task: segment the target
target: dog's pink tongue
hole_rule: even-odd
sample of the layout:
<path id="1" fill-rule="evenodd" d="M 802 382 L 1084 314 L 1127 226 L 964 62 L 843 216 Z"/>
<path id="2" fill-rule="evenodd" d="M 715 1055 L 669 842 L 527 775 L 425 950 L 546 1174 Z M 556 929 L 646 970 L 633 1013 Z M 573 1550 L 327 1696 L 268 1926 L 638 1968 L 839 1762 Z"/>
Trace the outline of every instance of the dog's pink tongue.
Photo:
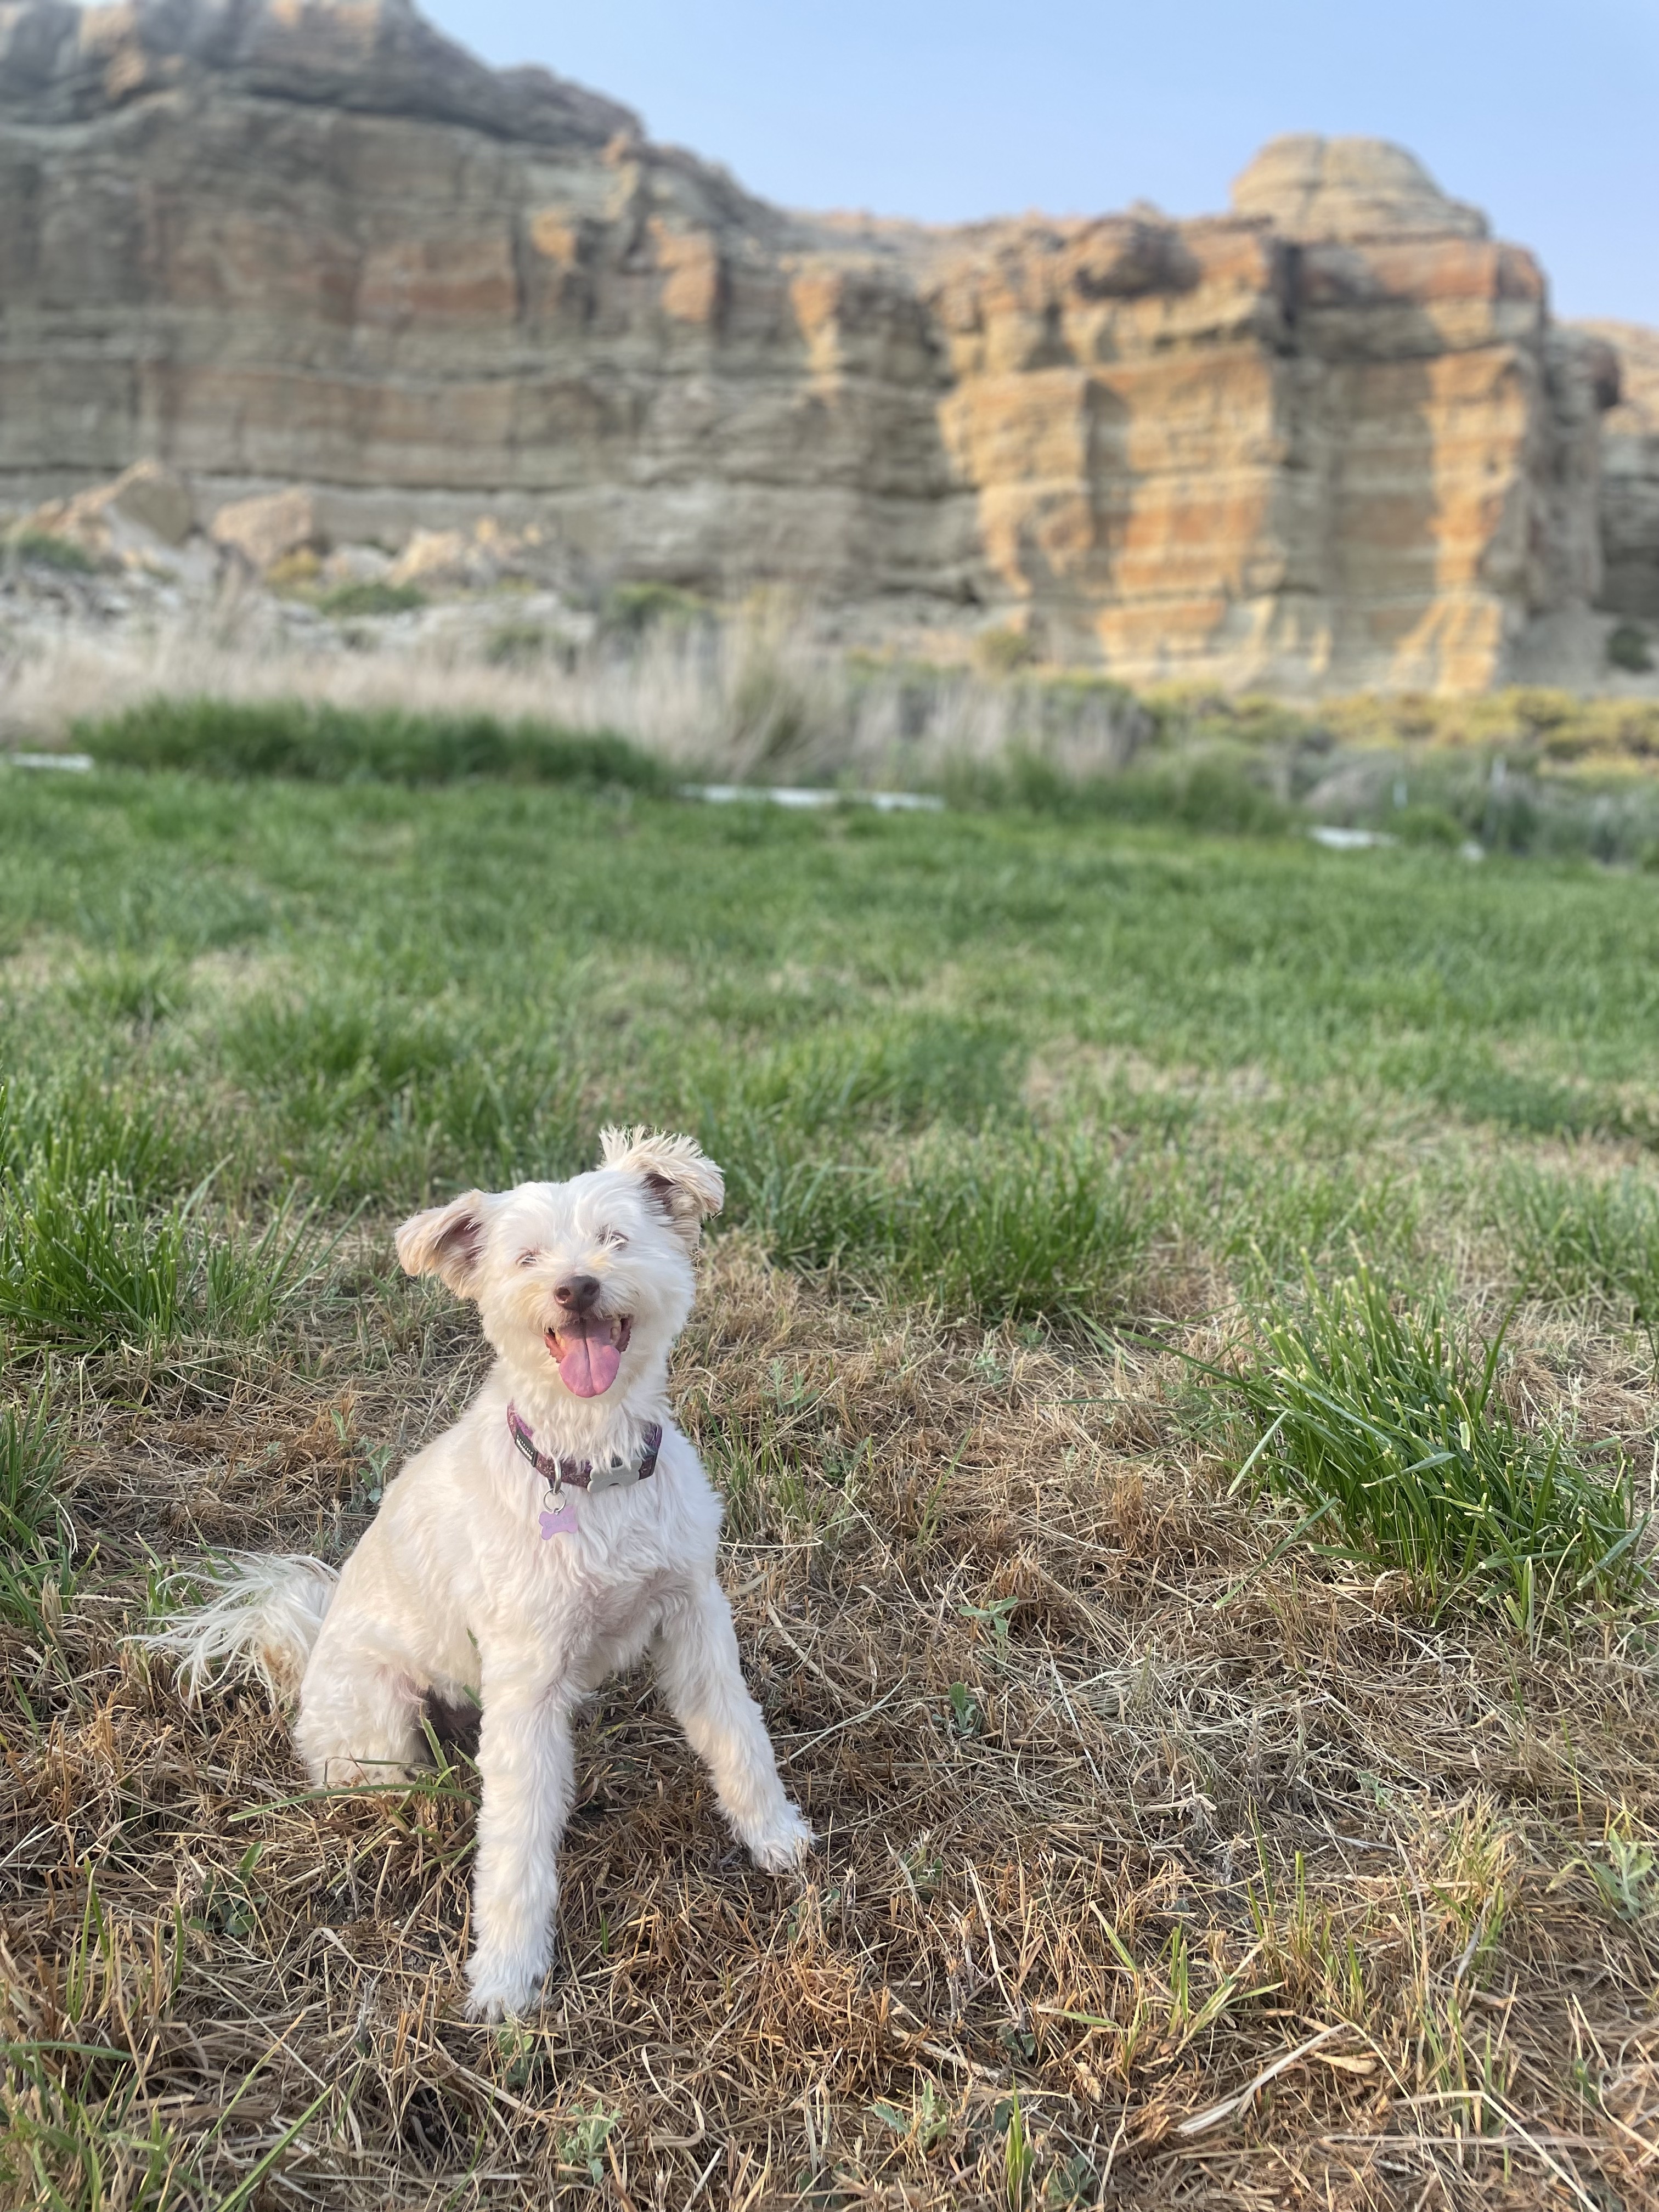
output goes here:
<path id="1" fill-rule="evenodd" d="M 620 1352 L 607 1336 L 574 1334 L 562 1337 L 565 1347 L 558 1359 L 559 1370 L 565 1387 L 575 1395 L 585 1398 L 604 1394 L 615 1380 L 620 1366 Z"/>

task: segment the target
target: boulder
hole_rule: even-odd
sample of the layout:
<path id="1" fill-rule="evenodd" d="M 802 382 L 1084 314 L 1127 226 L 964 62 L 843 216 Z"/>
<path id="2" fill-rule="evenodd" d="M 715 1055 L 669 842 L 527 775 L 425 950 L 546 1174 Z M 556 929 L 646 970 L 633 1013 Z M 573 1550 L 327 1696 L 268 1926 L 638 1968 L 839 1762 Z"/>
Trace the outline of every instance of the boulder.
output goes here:
<path id="1" fill-rule="evenodd" d="M 132 465 L 112 481 L 40 507 L 27 519 L 26 528 L 73 542 L 94 560 L 131 562 L 165 558 L 184 545 L 192 529 L 193 510 L 191 491 L 178 476 L 157 461 L 147 459 Z"/>
<path id="2" fill-rule="evenodd" d="M 477 582 L 494 580 L 493 571 L 485 575 L 472 540 L 460 530 L 416 530 L 389 570 L 387 580 L 396 586 L 413 585 L 428 591 L 460 589 Z"/>
<path id="3" fill-rule="evenodd" d="M 217 544 L 239 556 L 261 575 L 297 554 L 319 551 L 323 541 L 313 495 L 308 489 L 296 485 L 283 490 L 243 499 L 222 507 L 213 517 L 210 532 Z"/>

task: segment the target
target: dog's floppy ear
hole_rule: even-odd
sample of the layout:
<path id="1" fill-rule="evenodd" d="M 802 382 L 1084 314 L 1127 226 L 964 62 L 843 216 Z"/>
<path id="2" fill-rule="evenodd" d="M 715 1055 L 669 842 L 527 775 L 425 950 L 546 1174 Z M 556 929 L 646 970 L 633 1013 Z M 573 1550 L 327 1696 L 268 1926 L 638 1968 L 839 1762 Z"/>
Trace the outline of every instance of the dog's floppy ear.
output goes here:
<path id="1" fill-rule="evenodd" d="M 637 1176 L 669 1216 L 673 1226 L 694 1250 L 697 1245 L 702 1219 L 721 1210 L 725 1192 L 723 1175 L 691 1137 L 612 1127 L 600 1132 L 604 1167 Z"/>
<path id="2" fill-rule="evenodd" d="M 476 1295 L 477 1267 L 483 1244 L 486 1214 L 491 1201 L 485 1194 L 473 1189 L 443 1206 L 428 1209 L 411 1217 L 397 1231 L 396 1247 L 400 1264 L 410 1275 L 437 1274 L 457 1296 L 470 1299 Z"/>

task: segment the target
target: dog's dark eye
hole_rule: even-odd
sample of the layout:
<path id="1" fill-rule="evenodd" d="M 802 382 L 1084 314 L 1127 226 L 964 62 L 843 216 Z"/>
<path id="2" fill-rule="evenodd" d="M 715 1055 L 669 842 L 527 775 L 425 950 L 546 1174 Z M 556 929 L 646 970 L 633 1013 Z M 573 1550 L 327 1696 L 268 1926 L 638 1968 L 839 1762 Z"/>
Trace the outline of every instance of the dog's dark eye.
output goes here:
<path id="1" fill-rule="evenodd" d="M 518 1254 L 515 1264 L 520 1267 L 527 1267 L 534 1265 L 539 1257 L 539 1253 L 534 1249 L 526 1249 Z"/>
<path id="2" fill-rule="evenodd" d="M 598 1231 L 598 1242 L 617 1248 L 625 1247 L 628 1240 L 625 1236 L 614 1228 L 605 1227 Z"/>

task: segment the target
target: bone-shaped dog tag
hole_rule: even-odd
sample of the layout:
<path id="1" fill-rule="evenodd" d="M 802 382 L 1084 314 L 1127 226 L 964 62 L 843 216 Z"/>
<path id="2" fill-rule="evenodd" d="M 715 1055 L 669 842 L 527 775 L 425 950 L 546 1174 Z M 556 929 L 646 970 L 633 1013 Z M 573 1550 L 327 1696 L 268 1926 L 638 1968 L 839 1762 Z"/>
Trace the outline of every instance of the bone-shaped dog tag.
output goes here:
<path id="1" fill-rule="evenodd" d="M 630 1464 L 623 1462 L 616 1462 L 607 1468 L 593 1468 L 589 1477 L 588 1488 L 590 1495 L 613 1488 L 630 1486 L 638 1480 L 636 1469 Z"/>
<path id="2" fill-rule="evenodd" d="M 574 1532 L 578 1525 L 574 1497 L 565 1497 L 561 1504 L 555 1501 L 550 1492 L 548 1500 L 539 1516 L 539 1528 L 541 1539 L 545 1541 L 558 1534 Z"/>

